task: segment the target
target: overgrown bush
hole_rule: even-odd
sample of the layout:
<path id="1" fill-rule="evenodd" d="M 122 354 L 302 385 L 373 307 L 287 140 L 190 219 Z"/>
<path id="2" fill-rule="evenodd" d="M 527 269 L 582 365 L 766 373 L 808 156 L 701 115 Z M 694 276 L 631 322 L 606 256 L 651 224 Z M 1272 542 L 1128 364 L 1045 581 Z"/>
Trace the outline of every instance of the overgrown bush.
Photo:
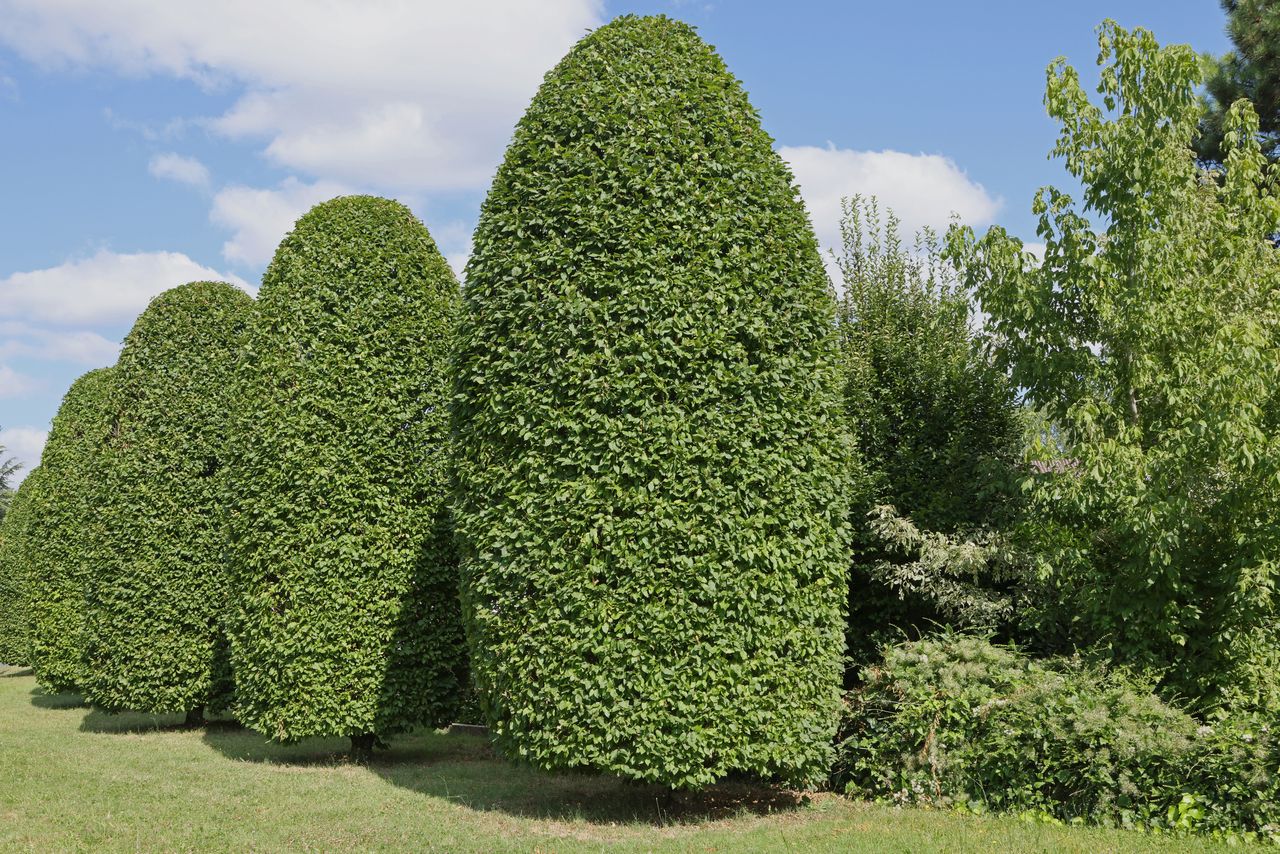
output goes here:
<path id="1" fill-rule="evenodd" d="M 1272 714 L 1250 713 L 1232 716 L 1216 716 L 1198 728 L 1194 748 L 1184 765 L 1183 778 L 1184 795 L 1174 807 L 1174 813 L 1194 818 L 1194 829 L 1228 835 L 1243 833 L 1256 835 L 1280 843 L 1280 739 L 1275 731 L 1276 719 Z"/>
<path id="2" fill-rule="evenodd" d="M 912 248 L 904 244 L 894 212 L 882 213 L 876 200 L 854 197 L 842 201 L 841 249 L 833 256 L 842 286 L 837 323 L 845 369 L 844 408 L 859 451 L 860 467 L 855 470 L 852 516 L 854 551 L 849 583 L 849 650 L 855 663 L 869 660 L 888 639 L 943 625 L 961 629 L 1010 630 L 1014 593 L 1027 568 L 1003 534 L 1019 514 L 1018 465 L 1023 447 L 1024 419 L 1006 372 L 995 363 L 978 331 L 974 301 L 941 254 L 935 234 L 925 228 Z"/>
<path id="3" fill-rule="evenodd" d="M 1272 837 L 1280 831 L 1280 746 L 1263 719 L 1219 719 L 1207 725 L 1157 698 L 1148 687 L 1122 672 L 1101 670 L 1074 659 L 1035 660 L 975 637 L 947 634 L 886 647 L 881 663 L 866 668 L 862 688 L 850 693 L 832 782 L 841 790 L 862 797 L 981 811 L 998 810 L 1106 824 Z"/>
<path id="4" fill-rule="evenodd" d="M 16 666 L 26 666 L 29 662 L 29 594 L 32 554 L 28 534 L 32 495 L 39 490 L 40 471 L 38 467 L 29 473 L 12 496 L 8 510 L 0 523 L 0 663 Z"/>
<path id="5" fill-rule="evenodd" d="M 421 724 L 450 723 L 465 681 L 466 662 L 457 591 L 457 566 L 447 508 L 448 364 L 460 302 L 459 286 L 425 227 L 403 206 L 390 200 L 356 196 L 324 202 L 303 216 L 282 243 L 265 275 L 238 387 L 239 416 L 229 519 L 236 594 L 230 627 L 239 719 L 282 742 L 317 735 L 351 736 L 362 749 L 373 739 Z"/>
<path id="6" fill-rule="evenodd" d="M 30 620 L 30 663 L 41 684 L 55 692 L 85 687 L 85 592 L 92 554 L 106 520 L 99 503 L 104 477 L 103 448 L 113 422 L 114 367 L 87 372 L 70 387 L 54 419 L 42 454 L 40 487 L 33 497 L 27 534 L 30 566 L 28 601 Z"/>
<path id="7" fill-rule="evenodd" d="M 110 392 L 111 427 L 94 497 L 93 513 L 101 520 L 101 534 L 87 560 L 84 695 L 95 705 L 110 710 L 130 709 L 155 713 L 194 712 L 216 702 L 227 689 L 225 643 L 220 626 L 227 596 L 227 574 L 219 514 L 224 482 L 229 478 L 226 451 L 233 379 L 244 331 L 253 307 L 251 296 L 228 283 L 197 282 L 170 289 L 153 299 L 125 339 Z"/>
<path id="8" fill-rule="evenodd" d="M 498 744 L 506 753 L 549 769 L 590 768 L 677 787 L 698 786 L 735 771 L 795 780 L 824 773 L 836 720 L 844 615 L 847 446 L 839 411 L 833 301 L 812 230 L 791 179 L 740 85 L 690 27 L 663 17 L 624 16 L 584 38 L 548 76 L 519 125 L 481 213 L 469 267 L 455 402 L 464 606 L 476 680 Z"/>
<path id="9" fill-rule="evenodd" d="M 881 664 L 866 668 L 863 687 L 850 695 L 848 730 L 841 744 L 836 780 L 849 792 L 901 802 L 1015 811 L 1042 811 L 1061 818 L 1138 822 L 1159 821 L 1169 803 L 1183 792 L 1177 772 L 1190 750 L 1197 724 L 1189 715 L 1167 706 L 1121 677 L 1062 662 L 1053 667 L 973 637 L 949 635 L 887 647 Z"/>

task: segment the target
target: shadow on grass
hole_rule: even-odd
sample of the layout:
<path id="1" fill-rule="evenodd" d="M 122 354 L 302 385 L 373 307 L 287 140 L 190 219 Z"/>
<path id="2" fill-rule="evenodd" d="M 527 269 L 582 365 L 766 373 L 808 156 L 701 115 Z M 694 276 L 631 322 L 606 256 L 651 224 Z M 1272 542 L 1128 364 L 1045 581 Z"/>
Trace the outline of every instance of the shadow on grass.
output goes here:
<path id="1" fill-rule="evenodd" d="M 185 724 L 185 714 L 166 714 L 160 715 L 132 712 L 110 713 L 97 709 L 91 709 L 85 716 L 80 725 L 80 731 L 101 734 L 133 734 L 153 732 L 180 731 L 192 729 Z"/>
<path id="2" fill-rule="evenodd" d="M 79 694 L 72 692 L 52 692 L 38 687 L 31 690 L 31 704 L 37 708 L 61 710 L 89 708 L 88 704 Z"/>
<path id="3" fill-rule="evenodd" d="M 749 814 L 764 815 L 795 810 L 809 802 L 804 794 L 745 781 L 726 781 L 698 792 L 674 792 L 660 786 L 634 784 L 610 776 L 586 774 L 548 774 L 509 762 L 496 754 L 485 737 L 424 732 L 394 738 L 390 751 L 378 751 L 366 767 L 394 785 L 476 810 L 501 812 L 513 816 L 553 820 L 577 820 L 595 824 L 637 823 L 658 826 L 701 823 Z M 312 739 L 293 745 L 279 745 L 229 722 L 205 730 L 204 742 L 223 755 L 234 760 L 303 767 L 349 764 L 347 739 Z"/>
<path id="4" fill-rule="evenodd" d="M 8 678 L 34 676 L 34 671 L 29 667 L 23 667 L 7 665 L 0 665 L 0 678 Z"/>

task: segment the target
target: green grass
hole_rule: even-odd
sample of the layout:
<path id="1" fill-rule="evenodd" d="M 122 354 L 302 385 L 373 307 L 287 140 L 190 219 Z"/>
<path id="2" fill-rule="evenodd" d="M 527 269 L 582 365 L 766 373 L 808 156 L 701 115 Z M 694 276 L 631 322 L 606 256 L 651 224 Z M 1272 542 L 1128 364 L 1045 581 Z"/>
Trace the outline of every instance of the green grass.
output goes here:
<path id="1" fill-rule="evenodd" d="M 195 731 L 178 729 L 180 718 L 105 714 L 85 708 L 75 696 L 43 694 L 26 671 L 0 671 L 0 850 L 431 850 L 459 852 L 623 850 L 719 852 L 755 851 L 928 852 L 951 851 L 1199 851 L 1214 847 L 1206 840 L 1154 838 L 1128 832 L 1038 825 L 1007 819 L 863 804 L 827 794 L 799 794 L 725 784 L 703 794 L 668 796 L 655 789 L 588 775 L 549 776 L 495 757 L 482 738 L 431 733 L 402 737 L 365 768 L 344 761 L 345 740 L 309 741 L 286 749 L 226 722 Z"/>

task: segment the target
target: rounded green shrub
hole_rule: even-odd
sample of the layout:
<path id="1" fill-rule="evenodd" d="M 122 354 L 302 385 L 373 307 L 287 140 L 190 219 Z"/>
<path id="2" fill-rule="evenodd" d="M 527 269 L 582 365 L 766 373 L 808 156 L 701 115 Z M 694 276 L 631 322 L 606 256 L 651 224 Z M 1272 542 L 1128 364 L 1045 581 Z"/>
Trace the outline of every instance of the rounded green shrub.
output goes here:
<path id="1" fill-rule="evenodd" d="M 153 299 L 126 338 L 115 372 L 111 398 L 112 425 L 103 456 L 102 481 L 97 506 L 102 532 L 91 557 L 86 588 L 85 698 L 107 710 L 131 709 L 153 713 L 194 712 L 216 701 L 226 688 L 225 645 L 221 628 L 227 589 L 224 537 L 219 519 L 224 482 L 229 479 L 226 455 L 233 378 L 253 302 L 248 294 L 225 282 L 193 282 L 167 291 Z"/>
<path id="2" fill-rule="evenodd" d="M 456 371 L 455 436 L 464 609 L 475 679 L 498 743 L 509 754 L 548 769 L 591 768 L 676 787 L 700 786 L 735 771 L 798 782 L 825 773 L 838 713 L 845 594 L 848 443 L 840 423 L 833 300 L 816 241 L 793 181 L 737 80 L 690 27 L 667 18 L 625 16 L 585 37 L 548 76 L 520 123 L 482 211 L 467 272 L 466 307 Z"/>
<path id="3" fill-rule="evenodd" d="M 31 573 L 31 547 L 28 535 L 32 495 L 39 490 L 40 471 L 38 467 L 27 475 L 12 497 L 10 506 L 0 523 L 0 663 L 12 666 L 25 666 L 29 664 L 29 589 Z"/>
<path id="4" fill-rule="evenodd" d="M 30 569 L 29 600 L 30 628 L 30 663 L 42 686 L 57 691 L 84 688 L 86 674 L 84 665 L 85 593 L 91 557 L 106 519 L 98 505 L 102 485 L 104 445 L 113 422 L 112 399 L 115 368 L 103 368 L 88 372 L 71 385 L 53 421 L 42 455 L 40 487 L 33 497 L 28 532 Z"/>
<path id="5" fill-rule="evenodd" d="M 281 742 L 319 735 L 351 736 L 354 743 L 419 725 L 449 723 L 465 681 L 465 650 L 457 598 L 457 569 L 447 508 L 448 363 L 460 301 L 459 285 L 426 229 L 403 205 L 385 199 L 358 196 L 335 199 L 312 208 L 283 241 L 264 277 L 239 389 L 242 416 L 229 524 L 237 597 L 231 632 L 238 718 Z"/>

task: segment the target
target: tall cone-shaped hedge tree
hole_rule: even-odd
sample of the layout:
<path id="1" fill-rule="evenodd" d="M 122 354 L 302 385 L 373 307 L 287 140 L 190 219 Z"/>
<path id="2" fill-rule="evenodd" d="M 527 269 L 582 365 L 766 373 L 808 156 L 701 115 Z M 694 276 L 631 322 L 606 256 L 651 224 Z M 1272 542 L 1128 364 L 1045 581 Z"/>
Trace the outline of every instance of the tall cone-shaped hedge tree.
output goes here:
<path id="1" fill-rule="evenodd" d="M 239 482 L 232 498 L 230 525 L 237 597 L 231 632 L 238 718 L 279 741 L 318 735 L 350 736 L 357 750 L 366 750 L 376 738 L 417 725 L 449 722 L 465 676 L 465 650 L 457 598 L 457 569 L 447 508 L 448 363 L 460 301 L 459 285 L 425 227 L 402 205 L 385 199 L 355 196 L 323 202 L 302 217 L 280 246 L 265 275 L 239 390 L 245 421 L 236 460 Z"/>
<path id="2" fill-rule="evenodd" d="M 115 372 L 111 398 L 112 426 L 105 451 L 101 495 L 95 512 L 103 518 L 102 534 L 94 551 L 86 587 L 85 696 L 98 707 L 159 713 L 198 712 L 221 696 L 227 684 L 225 644 L 221 627 L 227 591 L 224 539 L 219 516 L 225 481 L 231 473 L 225 462 L 233 378 L 254 301 L 244 291 L 223 282 L 193 282 L 164 292 L 151 301 L 126 338 Z"/>
<path id="3" fill-rule="evenodd" d="M 0 663 L 15 666 L 29 665 L 29 596 L 31 553 L 28 535 L 32 494 L 39 490 L 40 472 L 38 467 L 27 475 L 14 494 L 9 508 L 0 524 Z"/>
<path id="4" fill-rule="evenodd" d="M 84 374 L 71 385 L 55 417 L 42 456 L 39 487 L 32 496 L 27 532 L 29 572 L 30 663 L 40 683 L 53 690 L 83 689 L 86 673 L 84 663 L 85 591 L 92 557 L 104 519 L 97 505 L 102 483 L 104 443 L 112 424 L 111 399 L 114 387 L 115 368 L 100 368 Z"/>
<path id="5" fill-rule="evenodd" d="M 735 771 L 799 781 L 823 773 L 837 716 L 843 633 L 847 443 L 840 426 L 832 299 L 815 238 L 791 177 L 738 82 L 691 28 L 672 19 L 627 16 L 588 35 L 550 72 L 520 123 L 483 208 L 468 269 L 454 408 L 464 609 L 476 682 L 498 742 L 508 753 L 547 768 L 593 768 L 677 787 L 698 786 Z"/>

